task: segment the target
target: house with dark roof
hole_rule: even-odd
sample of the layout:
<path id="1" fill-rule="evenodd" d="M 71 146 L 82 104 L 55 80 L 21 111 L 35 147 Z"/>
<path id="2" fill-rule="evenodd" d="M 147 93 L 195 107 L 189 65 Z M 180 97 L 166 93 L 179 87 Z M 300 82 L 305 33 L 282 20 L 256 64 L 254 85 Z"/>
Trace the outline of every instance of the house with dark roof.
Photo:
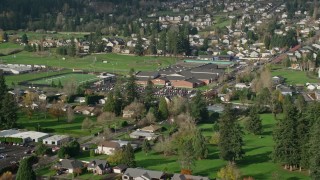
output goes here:
<path id="1" fill-rule="evenodd" d="M 276 86 L 276 90 L 279 90 L 280 91 L 282 95 L 288 95 L 292 96 L 293 94 L 293 90 L 291 89 L 292 88 L 287 86 L 280 84 Z"/>
<path id="2" fill-rule="evenodd" d="M 138 71 L 140 72 L 136 73 L 136 83 L 142 85 L 147 85 L 148 80 L 152 80 L 158 77 L 159 77 L 159 72 L 153 71 L 155 72 L 146 72 Z"/>
<path id="3" fill-rule="evenodd" d="M 59 169 L 60 170 L 64 171 L 68 173 L 72 173 L 76 170 L 75 169 L 81 168 L 80 169 L 84 167 L 84 163 L 80 161 L 76 160 L 66 159 L 62 159 L 62 160 L 58 162 L 55 166 L 55 168 Z"/>
<path id="4" fill-rule="evenodd" d="M 164 172 L 158 171 L 146 170 L 138 168 L 128 168 L 124 173 L 122 176 L 122 180 L 134 180 L 132 179 L 139 180 L 165 180 L 166 178 L 166 174 Z"/>
<path id="5" fill-rule="evenodd" d="M 190 175 L 178 174 L 174 174 L 174 175 L 171 180 L 209 180 L 209 178 L 207 177 L 196 176 Z"/>
<path id="6" fill-rule="evenodd" d="M 91 161 L 88 165 L 87 169 L 88 171 L 92 171 L 95 174 L 102 175 L 108 172 L 111 172 L 111 168 L 109 164 L 106 160 L 95 160 Z"/>
<path id="7" fill-rule="evenodd" d="M 118 165 L 114 167 L 113 168 L 113 172 L 119 174 L 124 173 L 128 167 L 127 165 L 121 164 L 119 165 Z"/>

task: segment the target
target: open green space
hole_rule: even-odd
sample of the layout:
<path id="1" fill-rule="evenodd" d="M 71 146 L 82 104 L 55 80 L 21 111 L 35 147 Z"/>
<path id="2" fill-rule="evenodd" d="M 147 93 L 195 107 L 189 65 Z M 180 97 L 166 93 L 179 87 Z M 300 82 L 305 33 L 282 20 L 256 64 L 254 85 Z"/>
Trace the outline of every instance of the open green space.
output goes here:
<path id="1" fill-rule="evenodd" d="M 309 72 L 295 70 L 285 69 L 277 67 L 273 67 L 271 72 L 272 76 L 281 76 L 285 78 L 286 83 L 294 85 L 297 84 L 303 84 L 308 83 L 306 82 L 313 83 L 320 82 L 320 79 L 318 79 L 314 76 L 309 75 L 311 74 L 306 74 Z"/>
<path id="2" fill-rule="evenodd" d="M 107 71 L 113 73 L 127 73 L 132 67 L 136 70 L 145 71 L 150 71 L 157 70 L 158 68 L 167 66 L 176 62 L 176 59 L 170 57 L 138 56 L 122 55 L 110 53 L 108 54 L 95 54 L 86 56 L 81 58 L 77 57 L 60 56 L 55 54 L 54 52 L 50 53 L 44 53 L 40 54 L 31 52 L 26 52 L 24 51 L 19 53 L 14 56 L 4 56 L 1 58 L 4 63 L 9 63 L 13 64 L 15 63 L 20 64 L 35 65 L 46 65 L 54 67 L 60 67 L 72 69 L 80 69 L 88 71 L 100 72 Z"/>
<path id="3" fill-rule="evenodd" d="M 34 72 L 26 74 L 14 75 L 9 75 L 5 76 L 6 82 L 9 86 L 13 84 L 14 83 L 16 85 L 21 82 L 26 81 L 28 81 L 39 78 L 45 78 L 45 77 L 57 75 L 71 72 L 71 70 L 60 70 L 62 71 L 48 72 Z"/>
<path id="4" fill-rule="evenodd" d="M 17 45 L 19 44 L 11 43 L 0 43 L 0 55 L 7 55 L 11 54 L 15 52 L 18 52 L 23 50 L 23 46 Z M 1 56 L 0 59 L 1 61 Z"/>
<path id="5" fill-rule="evenodd" d="M 240 169 L 242 176 L 246 177 L 251 176 L 258 180 L 271 179 L 309 179 L 305 172 L 291 172 L 284 170 L 280 165 L 273 162 L 271 158 L 274 143 L 272 138 L 273 128 L 276 122 L 272 114 L 265 114 L 261 115 L 263 121 L 264 134 L 260 137 L 245 133 L 244 140 L 245 144 L 244 149 L 246 153 L 244 159 L 237 161 L 237 165 Z M 172 173 L 178 173 L 180 168 L 176 156 L 165 157 L 161 154 L 154 152 L 152 152 L 147 155 L 141 151 L 136 153 L 137 166 L 148 169 L 166 171 Z M 226 165 L 227 162 L 219 159 L 219 154 L 218 147 L 213 145 L 209 145 L 209 154 L 207 159 L 195 161 L 197 162 L 193 170 L 193 174 L 205 176 L 209 176 L 211 179 L 215 178 L 219 169 Z M 202 124 L 198 126 L 206 136 L 210 137 L 213 132 L 212 124 Z"/>
<path id="6" fill-rule="evenodd" d="M 50 76 L 37 80 L 28 82 L 34 84 L 48 85 L 50 85 L 53 83 L 56 85 L 58 85 L 59 81 L 64 85 L 72 80 L 76 82 L 78 84 L 83 84 L 89 82 L 94 82 L 99 80 L 99 79 L 96 75 L 92 74 L 88 74 L 82 73 L 83 74 L 77 73 L 71 73 L 67 74 L 63 74 L 58 76 Z"/>

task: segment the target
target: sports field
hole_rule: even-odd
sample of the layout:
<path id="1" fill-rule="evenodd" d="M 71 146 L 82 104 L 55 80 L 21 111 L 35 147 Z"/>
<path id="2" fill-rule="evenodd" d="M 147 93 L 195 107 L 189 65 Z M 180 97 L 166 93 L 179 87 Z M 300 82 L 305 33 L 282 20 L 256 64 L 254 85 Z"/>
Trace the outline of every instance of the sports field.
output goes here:
<path id="1" fill-rule="evenodd" d="M 63 85 L 71 81 L 74 81 L 78 83 L 76 84 L 82 84 L 88 82 L 94 82 L 99 80 L 99 79 L 96 75 L 90 74 L 82 74 L 74 73 L 70 73 L 68 74 L 64 74 L 57 76 L 46 77 L 38 80 L 28 82 L 30 83 L 28 84 L 36 84 L 47 85 L 51 85 L 53 81 L 53 83 L 58 86 L 59 80 L 62 84 Z"/>

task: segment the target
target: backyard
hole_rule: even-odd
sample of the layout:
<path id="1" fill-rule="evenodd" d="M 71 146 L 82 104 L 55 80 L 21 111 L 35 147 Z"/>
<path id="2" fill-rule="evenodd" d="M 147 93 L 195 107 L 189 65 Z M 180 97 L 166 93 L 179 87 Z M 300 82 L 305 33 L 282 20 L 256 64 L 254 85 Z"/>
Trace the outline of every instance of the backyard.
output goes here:
<path id="1" fill-rule="evenodd" d="M 308 179 L 305 173 L 295 172 L 290 172 L 282 169 L 281 165 L 274 163 L 271 158 L 273 147 L 272 131 L 276 122 L 271 114 L 264 114 L 260 116 L 263 120 L 264 133 L 261 137 L 252 135 L 246 133 L 244 137 L 245 145 L 244 149 L 246 153 L 245 157 L 241 160 L 237 161 L 237 165 L 240 169 L 243 176 L 251 176 L 258 180 L 265 179 Z M 172 173 L 178 173 L 180 168 L 176 156 L 165 157 L 161 154 L 154 152 L 152 152 L 147 155 L 141 151 L 136 153 L 137 166 L 148 169 L 164 171 Z M 205 176 L 209 176 L 211 178 L 215 178 L 220 168 L 226 165 L 227 162 L 219 159 L 219 154 L 217 146 L 209 145 L 209 154 L 207 159 L 201 160 L 197 160 L 193 170 L 193 174 Z M 198 126 L 203 132 L 205 136 L 211 136 L 213 132 L 212 128 L 213 124 L 202 124 Z"/>

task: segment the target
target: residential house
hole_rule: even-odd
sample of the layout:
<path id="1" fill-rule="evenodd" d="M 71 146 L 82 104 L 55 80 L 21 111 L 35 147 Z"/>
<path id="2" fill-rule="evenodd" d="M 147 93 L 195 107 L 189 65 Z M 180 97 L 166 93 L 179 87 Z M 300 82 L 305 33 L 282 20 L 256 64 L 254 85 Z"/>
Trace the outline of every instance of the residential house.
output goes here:
<path id="1" fill-rule="evenodd" d="M 47 95 L 44 94 L 40 94 L 39 96 L 39 100 L 44 101 L 47 99 Z"/>
<path id="2" fill-rule="evenodd" d="M 74 108 L 74 112 L 76 113 L 85 115 L 90 116 L 94 116 L 100 113 L 100 109 L 96 107 L 82 106 L 77 106 Z"/>
<path id="3" fill-rule="evenodd" d="M 148 132 L 140 130 L 140 129 L 137 130 L 129 134 L 130 138 L 137 139 L 142 139 L 153 140 L 157 138 L 159 136 L 153 133 Z"/>
<path id="4" fill-rule="evenodd" d="M 127 165 L 121 164 L 119 165 L 118 165 L 114 167 L 113 168 L 113 172 L 119 174 L 124 173 L 128 167 Z"/>
<path id="5" fill-rule="evenodd" d="M 293 92 L 290 87 L 280 84 L 276 86 L 276 89 L 280 91 L 282 95 L 288 95 L 292 96 Z"/>
<path id="6" fill-rule="evenodd" d="M 55 168 L 63 171 L 68 173 L 72 173 L 76 171 L 75 170 L 80 168 L 81 170 L 84 166 L 84 163 L 80 161 L 76 160 L 66 159 L 62 159 L 62 160 L 58 162 L 55 166 Z"/>
<path id="7" fill-rule="evenodd" d="M 248 86 L 244 83 L 236 83 L 235 88 L 238 90 L 247 89 L 251 87 L 249 86 Z"/>
<path id="8" fill-rule="evenodd" d="M 95 160 L 91 161 L 88 165 L 87 169 L 88 171 L 92 171 L 93 173 L 98 175 L 102 175 L 106 173 L 111 172 L 111 168 L 109 164 L 106 160 Z"/>
<path id="9" fill-rule="evenodd" d="M 134 116 L 135 112 L 131 110 L 123 110 L 123 118 L 132 118 Z"/>
<path id="10" fill-rule="evenodd" d="M 171 180 L 209 180 L 209 178 L 207 177 L 196 176 L 190 175 L 178 174 L 174 174 Z"/>
<path id="11" fill-rule="evenodd" d="M 85 97 L 76 97 L 74 100 L 75 103 L 86 103 L 86 101 Z"/>
<path id="12" fill-rule="evenodd" d="M 273 84 L 275 85 L 282 84 L 284 82 L 284 78 L 280 76 L 273 76 L 272 79 Z"/>
<path id="13" fill-rule="evenodd" d="M 97 149 L 94 151 L 98 154 L 102 154 L 111 155 L 117 150 L 121 148 L 119 147 L 121 147 L 119 143 L 110 141 L 104 141 L 100 143 L 99 142 Z"/>
<path id="14" fill-rule="evenodd" d="M 155 171 L 147 170 L 136 168 L 128 168 L 124 173 L 122 176 L 122 180 L 165 180 L 166 178 L 166 174 L 163 172 L 159 171 Z"/>
<path id="15" fill-rule="evenodd" d="M 151 126 L 147 126 L 141 129 L 143 131 L 147 132 L 154 133 L 160 130 L 162 128 L 160 126 L 154 125 L 149 125 Z"/>

